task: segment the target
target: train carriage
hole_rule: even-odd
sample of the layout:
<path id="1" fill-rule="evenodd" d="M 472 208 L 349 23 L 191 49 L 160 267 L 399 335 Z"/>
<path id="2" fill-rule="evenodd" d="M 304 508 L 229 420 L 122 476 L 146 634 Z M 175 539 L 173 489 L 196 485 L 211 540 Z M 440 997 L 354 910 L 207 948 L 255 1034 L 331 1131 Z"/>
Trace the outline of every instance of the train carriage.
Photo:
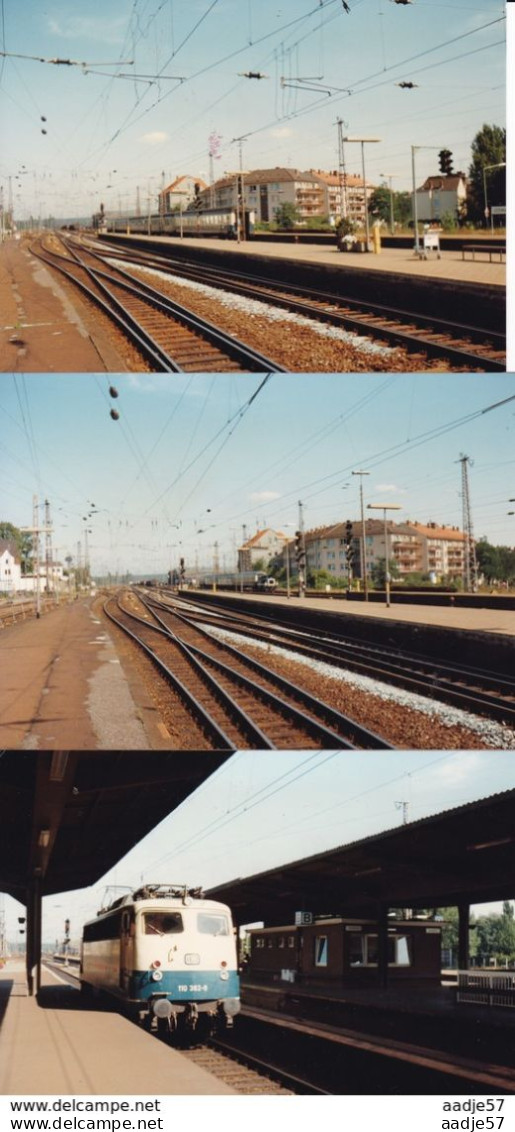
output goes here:
<path id="1" fill-rule="evenodd" d="M 84 992 L 94 989 L 114 996 L 129 1014 L 150 1026 L 155 1023 L 163 1035 L 177 1031 L 184 1036 L 196 1033 L 203 1037 L 231 1026 L 240 1006 L 237 949 L 230 910 L 226 905 L 204 899 L 201 890 L 173 884 L 148 884 L 116 900 L 98 913 L 97 918 L 84 924 L 81 953 L 81 985 Z"/>
<path id="2" fill-rule="evenodd" d="M 110 231 L 134 234 L 141 233 L 149 235 L 196 237 L 214 237 L 236 241 L 238 234 L 238 224 L 243 224 L 246 239 L 252 235 L 255 222 L 255 210 L 245 209 L 243 215 L 238 216 L 236 209 L 231 207 L 199 210 L 186 210 L 182 212 L 162 213 L 136 217 L 108 217 L 101 231 Z"/>

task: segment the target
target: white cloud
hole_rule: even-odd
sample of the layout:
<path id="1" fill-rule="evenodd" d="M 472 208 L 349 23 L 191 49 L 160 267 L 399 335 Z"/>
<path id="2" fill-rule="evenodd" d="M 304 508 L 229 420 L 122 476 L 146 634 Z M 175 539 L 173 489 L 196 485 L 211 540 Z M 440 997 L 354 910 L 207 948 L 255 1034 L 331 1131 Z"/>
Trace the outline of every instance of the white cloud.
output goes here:
<path id="1" fill-rule="evenodd" d="M 63 22 L 53 18 L 48 19 L 49 28 L 53 35 L 63 39 L 73 40 L 84 39 L 97 42 L 114 44 L 122 41 L 125 21 L 121 19 L 115 19 L 108 21 L 99 18 L 91 17 L 71 16 Z"/>
<path id="2" fill-rule="evenodd" d="M 276 138 L 288 138 L 294 136 L 294 130 L 290 127 L 285 126 L 281 127 L 277 127 L 271 130 L 270 131 L 270 136 Z"/>
<path id="3" fill-rule="evenodd" d="M 253 502 L 261 503 L 262 502 L 268 502 L 276 499 L 280 497 L 280 493 L 272 491 L 262 491 L 260 492 L 251 493 L 250 498 Z"/>
<path id="4" fill-rule="evenodd" d="M 161 144 L 169 139 L 169 134 L 163 131 L 154 131 L 149 133 L 142 135 L 140 139 L 144 144 L 152 146 Z"/>
<path id="5" fill-rule="evenodd" d="M 375 485 L 376 489 L 377 490 L 383 493 L 404 495 L 407 494 L 407 490 L 399 487 L 398 485 L 390 483 L 381 483 Z"/>

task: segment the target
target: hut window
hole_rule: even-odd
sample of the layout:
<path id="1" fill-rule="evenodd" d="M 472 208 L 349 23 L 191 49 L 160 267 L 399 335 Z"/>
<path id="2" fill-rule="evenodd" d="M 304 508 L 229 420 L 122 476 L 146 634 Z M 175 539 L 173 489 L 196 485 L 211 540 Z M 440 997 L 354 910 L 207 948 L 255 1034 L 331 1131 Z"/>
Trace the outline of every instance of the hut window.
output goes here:
<path id="1" fill-rule="evenodd" d="M 328 936 L 315 936 L 315 967 L 327 967 L 328 963 Z"/>

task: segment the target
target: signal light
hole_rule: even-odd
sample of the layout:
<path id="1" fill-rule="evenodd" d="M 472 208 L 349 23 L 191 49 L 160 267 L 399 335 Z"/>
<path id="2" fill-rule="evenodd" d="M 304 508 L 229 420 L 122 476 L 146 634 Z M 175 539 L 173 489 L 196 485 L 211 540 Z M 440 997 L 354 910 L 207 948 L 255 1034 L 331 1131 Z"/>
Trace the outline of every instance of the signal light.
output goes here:
<path id="1" fill-rule="evenodd" d="M 444 149 L 439 152 L 439 168 L 441 173 L 445 175 L 452 175 L 453 171 L 453 163 L 452 152 L 447 149 Z"/>

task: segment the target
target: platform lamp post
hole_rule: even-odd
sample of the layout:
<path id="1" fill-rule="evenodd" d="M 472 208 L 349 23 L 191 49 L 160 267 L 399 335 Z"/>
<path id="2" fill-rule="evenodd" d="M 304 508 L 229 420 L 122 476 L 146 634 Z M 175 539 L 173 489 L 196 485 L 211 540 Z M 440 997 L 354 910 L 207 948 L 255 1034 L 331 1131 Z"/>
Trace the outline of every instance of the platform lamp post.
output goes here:
<path id="1" fill-rule="evenodd" d="M 489 210 L 487 195 L 487 183 L 486 172 L 490 170 L 507 167 L 506 166 L 506 162 L 483 166 L 483 177 L 484 199 L 484 212 L 485 218 L 487 221 L 490 214 L 491 226 L 492 233 L 494 229 L 493 220 L 493 214 L 491 210 Z"/>
<path id="2" fill-rule="evenodd" d="M 388 566 L 388 541 L 387 518 L 387 511 L 397 511 L 402 509 L 401 505 L 379 503 L 381 504 L 367 504 L 367 509 L 375 509 L 383 511 L 384 523 L 385 562 L 385 585 L 386 607 L 389 608 L 390 604 L 390 580 Z"/>
<path id="3" fill-rule="evenodd" d="M 342 143 L 361 143 L 362 169 L 363 186 L 364 194 L 365 224 L 366 246 L 367 253 L 369 249 L 369 229 L 368 206 L 366 181 L 365 172 L 365 156 L 364 145 L 370 143 L 379 143 L 382 139 L 371 137 L 353 137 L 347 136 L 342 138 Z"/>

